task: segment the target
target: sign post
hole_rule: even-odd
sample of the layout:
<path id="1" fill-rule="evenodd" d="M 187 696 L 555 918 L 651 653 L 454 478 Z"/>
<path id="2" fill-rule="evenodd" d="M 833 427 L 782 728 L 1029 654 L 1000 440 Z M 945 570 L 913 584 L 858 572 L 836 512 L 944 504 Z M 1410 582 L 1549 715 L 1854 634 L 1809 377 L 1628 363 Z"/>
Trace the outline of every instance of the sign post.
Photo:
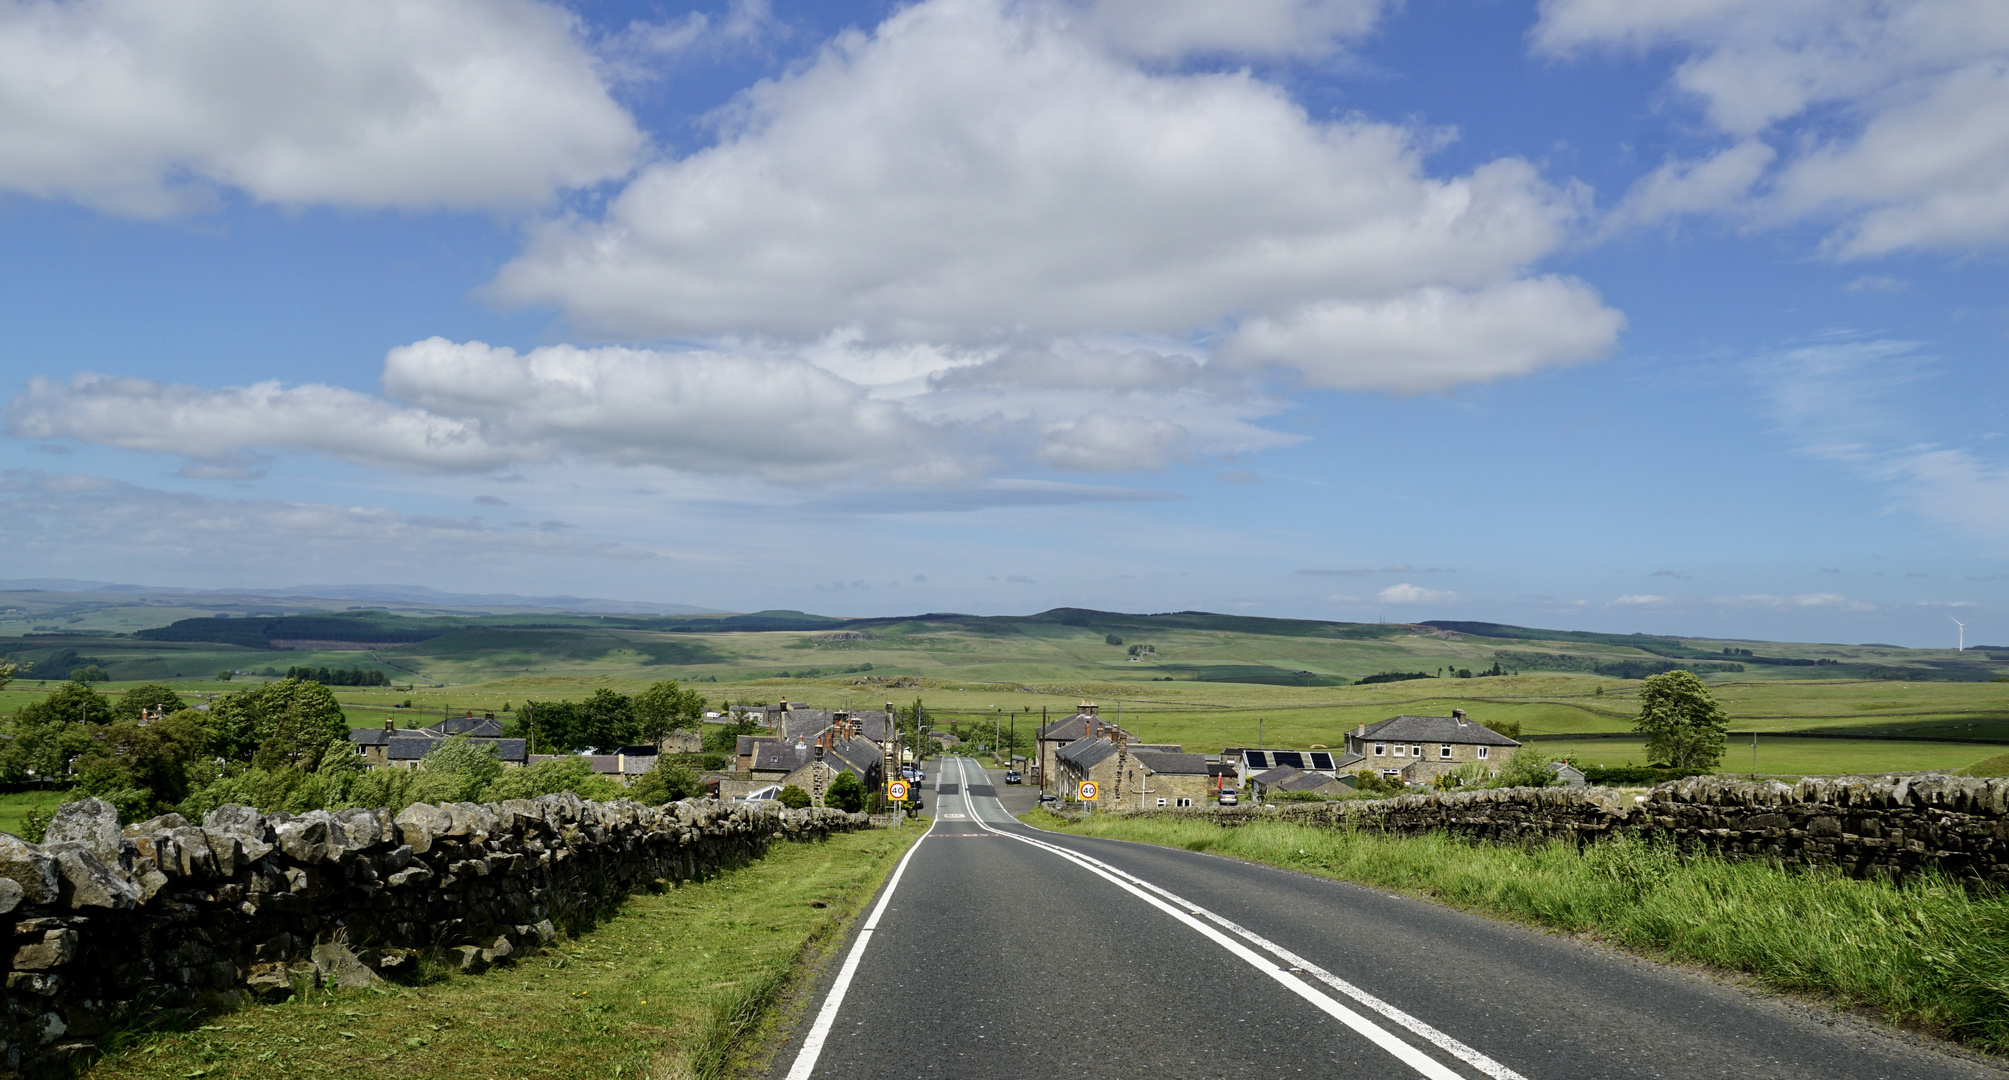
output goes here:
<path id="1" fill-rule="evenodd" d="M 893 780 L 887 784 L 887 797 L 889 801 L 898 802 L 906 802 L 909 796 L 909 787 L 907 782 L 903 780 Z"/>

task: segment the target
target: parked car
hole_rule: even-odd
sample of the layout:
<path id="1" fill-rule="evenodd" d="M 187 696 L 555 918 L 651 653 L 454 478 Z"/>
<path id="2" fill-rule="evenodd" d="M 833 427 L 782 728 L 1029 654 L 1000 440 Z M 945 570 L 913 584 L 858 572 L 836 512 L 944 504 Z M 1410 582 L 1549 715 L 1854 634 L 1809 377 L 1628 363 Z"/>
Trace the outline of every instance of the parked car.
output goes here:
<path id="1" fill-rule="evenodd" d="M 1004 782 L 1008 785 L 1017 785 L 1022 784 L 1022 775 L 1016 770 L 1007 770 L 1004 775 Z"/>
<path id="2" fill-rule="evenodd" d="M 1050 804 L 1057 804 L 1059 800 L 1056 794 L 1049 792 L 1043 792 L 1039 797 L 1039 803 L 1043 806 Z"/>
<path id="3" fill-rule="evenodd" d="M 1238 806 L 1239 800 L 1237 791 L 1224 789 L 1219 794 L 1217 802 L 1221 806 Z"/>

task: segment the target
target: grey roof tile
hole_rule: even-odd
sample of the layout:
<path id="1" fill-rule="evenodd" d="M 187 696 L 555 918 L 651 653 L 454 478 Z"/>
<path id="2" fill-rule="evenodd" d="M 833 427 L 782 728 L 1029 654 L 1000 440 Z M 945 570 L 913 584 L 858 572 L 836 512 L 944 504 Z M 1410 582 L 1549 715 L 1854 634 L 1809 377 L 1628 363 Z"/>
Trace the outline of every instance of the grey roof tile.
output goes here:
<path id="1" fill-rule="evenodd" d="M 1469 720 L 1462 723 L 1452 717 L 1401 715 L 1365 727 L 1365 731 L 1357 737 L 1374 740 L 1450 743 L 1456 744 L 1518 747 L 1520 743 Z"/>

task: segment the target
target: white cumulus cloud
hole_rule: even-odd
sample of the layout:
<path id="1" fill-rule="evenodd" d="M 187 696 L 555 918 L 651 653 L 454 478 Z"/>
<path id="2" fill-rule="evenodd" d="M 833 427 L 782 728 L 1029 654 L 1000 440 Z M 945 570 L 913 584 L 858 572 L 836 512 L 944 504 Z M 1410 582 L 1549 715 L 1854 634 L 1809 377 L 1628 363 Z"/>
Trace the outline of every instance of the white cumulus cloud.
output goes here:
<path id="1" fill-rule="evenodd" d="M 1382 603 L 1395 604 L 1421 604 L 1450 602 L 1459 599 L 1457 592 L 1431 589 L 1408 583 L 1399 583 L 1385 588 L 1376 594 L 1376 599 Z"/>
<path id="2" fill-rule="evenodd" d="M 1546 183 L 1526 161 L 1502 158 L 1451 178 L 1432 177 L 1423 165 L 1433 134 L 1357 118 L 1314 122 L 1281 88 L 1243 72 L 1189 74 L 1148 71 L 1044 7 L 991 0 L 930 0 L 898 12 L 872 33 L 842 35 L 805 68 L 747 91 L 715 147 L 644 168 L 600 217 L 550 221 L 492 283 L 494 296 L 522 304 L 554 304 L 584 330 L 617 337 L 752 335 L 806 342 L 844 331 L 870 341 L 982 346 L 1092 335 L 1128 335 L 1184 342 L 1250 327 L 1240 353 L 1308 367 L 1315 381 L 1359 387 L 1433 388 L 1579 360 L 1609 346 L 1622 320 L 1578 281 L 1528 277 L 1529 264 L 1558 248 L 1582 209 L 1575 193 Z"/>
<path id="3" fill-rule="evenodd" d="M 1619 217 L 1638 221 L 1678 213 L 1722 211 L 1760 223 L 1805 220 L 1832 222 L 1827 249 L 1839 258 L 1866 257 L 1911 249 L 1990 249 L 2009 243 L 2009 28 L 2000 0 L 1546 0 L 1533 38 L 1538 51 L 1565 56 L 1596 48 L 1681 50 L 1673 84 L 1730 143 L 1724 150 L 1696 161 L 1672 161 L 1634 187 Z"/>
<path id="4" fill-rule="evenodd" d="M 202 208 L 220 185 L 275 203 L 411 208 L 532 208 L 547 201 L 555 190 L 598 182 L 627 172 L 644 140 L 627 113 L 610 98 L 573 15 L 557 5 L 526 0 L 88 0 L 0 0 L 0 191 L 71 200 L 120 213 L 155 216 Z"/>
<path id="5" fill-rule="evenodd" d="M 1612 603 L 1616 605 L 1655 605 L 1664 603 L 1669 599 L 1665 596 L 1652 594 L 1628 594 L 1617 597 Z"/>
<path id="6" fill-rule="evenodd" d="M 1245 56 L 1316 56 L 1371 31 L 1386 8 L 1393 6 L 1390 0 L 1239 0 L 1231 5 L 1212 0 L 1093 0 L 1083 6 L 1077 28 L 1114 49 L 1144 57 L 1175 58 L 1191 53 L 1222 53 Z"/>

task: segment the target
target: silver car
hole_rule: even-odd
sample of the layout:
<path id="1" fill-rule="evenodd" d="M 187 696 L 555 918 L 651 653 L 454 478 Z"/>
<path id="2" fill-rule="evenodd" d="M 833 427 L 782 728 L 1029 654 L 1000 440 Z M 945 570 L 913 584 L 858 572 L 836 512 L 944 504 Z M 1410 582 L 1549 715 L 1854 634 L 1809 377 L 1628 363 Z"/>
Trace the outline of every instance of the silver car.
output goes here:
<path id="1" fill-rule="evenodd" d="M 1219 806 L 1236 806 L 1239 804 L 1238 793 L 1234 790 L 1224 790 L 1219 793 L 1217 801 Z"/>

